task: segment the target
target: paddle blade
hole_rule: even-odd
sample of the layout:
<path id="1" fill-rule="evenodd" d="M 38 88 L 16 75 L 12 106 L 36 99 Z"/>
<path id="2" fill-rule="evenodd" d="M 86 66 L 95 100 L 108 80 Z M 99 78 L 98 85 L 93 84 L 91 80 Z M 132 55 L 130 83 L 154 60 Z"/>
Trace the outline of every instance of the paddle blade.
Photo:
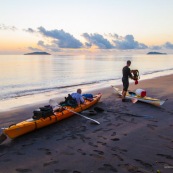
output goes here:
<path id="1" fill-rule="evenodd" d="M 50 106 L 52 106 L 53 110 L 54 111 L 58 110 L 61 106 L 59 105 L 58 104 L 55 100 L 51 99 L 49 101 Z"/>
<path id="2" fill-rule="evenodd" d="M 7 139 L 7 136 L 6 135 L 2 133 L 0 136 L 0 144 Z"/>
<path id="3" fill-rule="evenodd" d="M 58 105 L 58 104 L 55 100 L 51 99 L 49 101 L 50 106 L 53 106 L 54 107 Z"/>
<path id="4" fill-rule="evenodd" d="M 131 99 L 132 103 L 136 103 L 138 100 L 139 99 L 133 98 Z"/>

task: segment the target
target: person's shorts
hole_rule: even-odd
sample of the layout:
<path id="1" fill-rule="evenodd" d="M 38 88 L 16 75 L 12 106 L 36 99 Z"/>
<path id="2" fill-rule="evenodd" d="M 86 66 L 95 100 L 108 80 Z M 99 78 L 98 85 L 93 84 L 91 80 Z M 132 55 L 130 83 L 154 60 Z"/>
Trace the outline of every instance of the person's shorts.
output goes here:
<path id="1" fill-rule="evenodd" d="M 123 86 L 123 90 L 126 91 L 128 90 L 129 85 L 129 81 L 127 80 L 123 80 L 122 78 Z"/>

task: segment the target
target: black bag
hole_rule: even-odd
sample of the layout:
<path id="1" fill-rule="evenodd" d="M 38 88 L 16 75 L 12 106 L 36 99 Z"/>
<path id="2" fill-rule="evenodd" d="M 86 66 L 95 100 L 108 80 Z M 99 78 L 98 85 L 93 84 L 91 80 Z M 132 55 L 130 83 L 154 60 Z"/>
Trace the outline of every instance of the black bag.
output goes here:
<path id="1" fill-rule="evenodd" d="M 44 118 L 44 119 L 48 117 L 49 117 L 54 114 L 53 112 L 53 108 L 49 105 L 47 106 L 41 107 L 37 110 L 33 111 L 33 115 L 34 114 L 32 118 L 36 120 L 41 119 L 39 118 Z"/>
<path id="2" fill-rule="evenodd" d="M 38 109 L 39 110 L 34 110 L 33 113 L 34 114 L 32 118 L 35 120 L 37 120 L 41 118 L 42 116 L 42 111 Z"/>
<path id="3" fill-rule="evenodd" d="M 74 108 L 78 106 L 76 99 L 73 99 L 71 95 L 69 94 L 68 93 L 68 97 L 65 97 L 65 101 L 64 102 L 60 102 L 60 105 L 63 106 L 69 106 L 74 107 Z"/>

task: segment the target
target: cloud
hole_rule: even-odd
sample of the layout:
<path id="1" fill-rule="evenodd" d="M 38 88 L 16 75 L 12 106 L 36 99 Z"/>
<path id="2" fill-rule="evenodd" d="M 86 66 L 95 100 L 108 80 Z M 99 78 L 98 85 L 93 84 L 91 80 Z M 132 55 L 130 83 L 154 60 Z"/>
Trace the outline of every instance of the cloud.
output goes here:
<path id="1" fill-rule="evenodd" d="M 96 33 L 92 34 L 84 33 L 81 35 L 88 41 L 84 44 L 88 47 L 92 47 L 90 46 L 95 45 L 99 48 L 102 49 L 109 49 L 113 48 L 113 45 L 105 38 L 101 35 Z"/>
<path id="2" fill-rule="evenodd" d="M 47 50 L 55 52 L 59 52 L 60 50 L 57 44 L 45 44 L 44 41 L 40 41 L 36 44 L 39 46 L 45 49 L 46 50 Z"/>
<path id="3" fill-rule="evenodd" d="M 7 26 L 3 24 L 0 24 L 0 30 L 9 30 L 14 31 L 18 29 L 14 26 Z"/>
<path id="4" fill-rule="evenodd" d="M 45 44 L 44 41 L 40 41 L 42 40 L 38 41 L 37 45 L 41 48 L 29 47 L 27 48 L 33 51 L 47 51 L 56 52 L 60 52 L 60 51 L 59 47 L 55 44 Z"/>
<path id="5" fill-rule="evenodd" d="M 167 42 L 162 46 L 165 48 L 169 49 L 173 49 L 173 44 L 169 42 Z"/>
<path id="6" fill-rule="evenodd" d="M 135 42 L 133 35 L 126 35 L 125 37 L 120 40 L 114 40 L 113 42 L 115 43 L 115 47 L 118 49 L 123 49 L 121 50 L 130 49 L 145 49 L 149 47 L 145 45 L 145 44 L 137 42 L 136 40 Z"/>
<path id="7" fill-rule="evenodd" d="M 23 29 L 23 31 L 31 33 L 38 33 L 42 35 L 46 38 L 52 38 L 50 39 L 46 39 L 43 41 L 39 41 L 38 44 L 41 48 L 49 50 L 49 51 L 58 52 L 63 48 L 89 48 L 89 51 L 92 47 L 93 51 L 95 49 L 115 49 L 119 50 L 138 49 L 144 49 L 149 48 L 153 50 L 159 50 L 164 48 L 169 49 L 173 49 L 173 44 L 169 42 L 164 43 L 166 44 L 160 45 L 148 46 L 135 40 L 133 35 L 131 35 L 121 36 L 115 33 L 110 33 L 102 35 L 97 33 L 93 33 L 89 34 L 84 32 L 81 36 L 85 39 L 86 42 L 84 44 L 79 40 L 69 33 L 68 33 L 61 29 L 61 30 L 56 29 L 52 30 L 47 30 L 43 27 L 39 27 L 37 31 L 31 28 Z M 0 29 L 8 29 L 15 30 L 15 27 L 8 27 L 4 25 L 0 24 Z M 31 46 L 30 49 L 32 49 Z"/>
<path id="8" fill-rule="evenodd" d="M 32 51 L 37 51 L 35 52 L 40 51 L 44 51 L 41 49 L 36 48 L 32 47 L 28 47 L 28 49 L 30 49 Z"/>
<path id="9" fill-rule="evenodd" d="M 123 37 L 118 35 L 119 34 L 113 33 L 115 34 L 110 33 L 105 35 L 109 37 L 112 39 L 116 39 L 120 40 L 124 38 Z"/>
<path id="10" fill-rule="evenodd" d="M 166 42 L 166 43 L 162 45 L 157 45 L 149 47 L 154 50 L 167 49 L 173 49 L 173 44 L 169 42 Z"/>
<path id="11" fill-rule="evenodd" d="M 38 29 L 41 34 L 46 37 L 50 37 L 54 39 L 55 39 L 54 42 L 56 44 L 60 47 L 58 48 L 80 48 L 84 45 L 82 43 L 70 34 L 65 32 L 64 30 L 56 30 L 58 29 L 47 31 L 49 30 L 47 30 L 43 27 L 39 27 Z"/>
<path id="12" fill-rule="evenodd" d="M 158 50 L 162 49 L 162 46 L 156 46 L 158 45 L 154 46 L 149 47 L 153 50 Z"/>
<path id="13" fill-rule="evenodd" d="M 29 29 L 22 29 L 26 32 L 32 33 L 37 32 L 31 28 L 27 28 Z"/>

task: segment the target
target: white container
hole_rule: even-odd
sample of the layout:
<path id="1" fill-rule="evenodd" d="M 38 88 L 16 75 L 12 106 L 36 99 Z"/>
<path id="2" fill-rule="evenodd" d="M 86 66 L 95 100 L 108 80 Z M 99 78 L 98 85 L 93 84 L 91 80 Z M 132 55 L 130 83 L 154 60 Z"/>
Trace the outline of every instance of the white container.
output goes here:
<path id="1" fill-rule="evenodd" d="M 146 91 L 142 89 L 136 89 L 136 91 L 135 92 L 137 96 L 141 97 L 145 97 L 146 95 Z"/>

